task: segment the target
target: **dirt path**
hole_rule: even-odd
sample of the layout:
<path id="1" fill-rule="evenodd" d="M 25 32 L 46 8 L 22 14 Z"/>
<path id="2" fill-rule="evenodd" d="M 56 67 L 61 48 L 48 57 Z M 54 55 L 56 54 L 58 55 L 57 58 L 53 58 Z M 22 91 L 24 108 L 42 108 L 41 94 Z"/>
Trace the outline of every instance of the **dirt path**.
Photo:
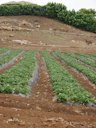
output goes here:
<path id="1" fill-rule="evenodd" d="M 96 108 L 90 108 L 82 106 L 65 106 L 64 104 L 60 103 L 56 103 L 53 99 L 54 94 L 52 92 L 49 77 L 45 68 L 44 67 L 44 63 L 39 53 L 38 52 L 37 56 L 39 63 L 40 68 L 39 71 L 39 78 L 36 85 L 32 87 L 32 96 L 28 97 L 20 97 L 20 96 L 0 94 L 0 128 L 44 128 L 96 128 L 96 117 L 95 112 L 96 114 Z"/>
<path id="2" fill-rule="evenodd" d="M 92 96 L 95 96 L 96 98 L 96 86 L 89 81 L 83 74 L 78 72 L 78 71 L 64 63 L 59 57 L 55 56 L 52 54 L 53 56 L 56 60 L 57 61 L 71 74 L 72 74 L 72 76 L 76 79 L 77 79 L 81 86 L 82 86 L 88 91 L 94 95 Z"/>

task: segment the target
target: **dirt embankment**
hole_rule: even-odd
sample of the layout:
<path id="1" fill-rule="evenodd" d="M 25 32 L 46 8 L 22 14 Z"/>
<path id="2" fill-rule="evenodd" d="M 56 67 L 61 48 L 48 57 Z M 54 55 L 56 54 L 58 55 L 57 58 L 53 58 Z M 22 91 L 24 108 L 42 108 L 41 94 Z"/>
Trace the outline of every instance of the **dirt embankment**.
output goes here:
<path id="1" fill-rule="evenodd" d="M 80 52 L 91 53 L 96 53 L 96 34 L 88 32 L 85 32 L 70 26 L 64 24 L 57 21 L 42 17 L 30 16 L 14 16 L 10 17 L 10 16 L 8 17 L 0 17 L 0 47 L 4 47 L 21 48 L 28 49 L 32 48 L 38 50 L 54 50 L 71 51 L 76 52 L 76 51 Z"/>

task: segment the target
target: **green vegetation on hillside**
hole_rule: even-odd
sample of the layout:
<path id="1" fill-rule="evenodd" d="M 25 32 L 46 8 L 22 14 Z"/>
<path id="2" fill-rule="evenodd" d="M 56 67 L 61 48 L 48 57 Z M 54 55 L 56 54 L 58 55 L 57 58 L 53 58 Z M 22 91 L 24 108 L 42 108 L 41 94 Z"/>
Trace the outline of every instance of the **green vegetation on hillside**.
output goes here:
<path id="1" fill-rule="evenodd" d="M 8 4 L 0 5 L 0 16 L 12 16 L 23 15 L 42 16 L 55 19 L 63 22 L 64 23 L 74 26 L 83 30 L 94 32 L 96 33 L 96 11 L 92 9 L 82 9 L 76 12 L 75 10 L 70 11 L 68 10 L 67 9 L 65 5 L 54 3 L 48 3 L 48 4 L 43 6 L 32 4 L 27 3 L 25 4 Z"/>

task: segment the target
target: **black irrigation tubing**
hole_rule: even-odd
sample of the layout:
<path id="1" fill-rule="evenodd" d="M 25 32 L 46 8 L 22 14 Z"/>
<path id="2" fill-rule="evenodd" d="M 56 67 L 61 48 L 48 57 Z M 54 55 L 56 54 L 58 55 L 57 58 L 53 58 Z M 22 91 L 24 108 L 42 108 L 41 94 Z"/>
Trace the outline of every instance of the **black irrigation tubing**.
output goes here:
<path id="1" fill-rule="evenodd" d="M 10 66 L 15 64 L 17 59 L 22 55 L 24 54 L 24 51 L 23 51 L 20 53 L 11 60 L 10 61 L 6 63 L 1 65 L 0 67 L 0 71 L 4 70 L 5 69 Z"/>
<path id="2" fill-rule="evenodd" d="M 0 59 L 4 56 L 10 53 L 10 50 L 7 51 L 7 52 L 0 54 Z"/>

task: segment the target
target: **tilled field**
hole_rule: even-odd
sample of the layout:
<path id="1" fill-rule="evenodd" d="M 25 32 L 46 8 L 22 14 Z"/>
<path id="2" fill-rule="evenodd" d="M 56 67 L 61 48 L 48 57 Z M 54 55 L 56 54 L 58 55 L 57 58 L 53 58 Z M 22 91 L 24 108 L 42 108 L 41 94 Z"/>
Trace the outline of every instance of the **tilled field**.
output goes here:
<path id="1" fill-rule="evenodd" d="M 59 50 L 63 52 L 67 51 L 70 52 L 74 51 L 77 52 L 92 53 L 96 54 L 95 39 L 96 35 L 71 28 L 70 27 L 57 22 L 52 21 L 52 22 L 48 19 L 41 19 L 37 17 L 30 18 L 26 17 L 12 17 L 11 21 L 9 20 L 10 18 L 3 17 L 1 21 L 4 26 L 11 27 L 11 29 L 1 27 L 4 28 L 0 30 L 0 47 L 7 47 L 16 49 L 20 48 L 24 49 L 23 53 L 14 61 L 14 64 L 7 67 L 0 72 L 0 75 L 4 74 L 12 68 L 17 67 L 15 66 L 22 62 L 24 58 L 24 54 L 29 51 L 24 50 L 35 49 L 36 53 L 35 57 L 39 67 L 38 74 L 38 79 L 32 88 L 31 96 L 25 96 L 21 94 L 17 95 L 13 94 L 0 94 L 0 128 L 20 128 L 18 127 L 26 128 L 96 128 L 96 107 L 94 107 L 90 104 L 86 106 L 81 104 L 77 104 L 73 105 L 68 102 L 66 103 L 58 103 L 56 100 L 55 94 L 53 91 L 51 82 L 50 77 L 50 73 L 47 69 L 45 64 L 44 57 L 41 52 L 41 50 L 46 50 L 50 51 Z M 95 97 L 96 88 L 94 83 L 87 78 L 84 73 L 85 72 L 81 73 L 71 65 L 68 65 L 68 60 L 66 59 L 67 63 L 63 62 L 61 58 L 53 55 L 53 52 L 49 52 L 50 56 L 52 56 L 55 61 L 63 68 L 67 70 L 78 82 L 82 87 Z M 92 61 L 91 65 L 86 62 L 82 62 L 81 58 L 75 62 L 81 61 L 80 64 L 86 67 L 95 73 L 93 70 L 94 66 L 94 61 Z M 85 43 L 89 41 L 84 42 L 85 38 L 86 40 L 90 39 L 93 43 L 89 44 Z M 15 28 L 19 23 L 19 27 L 23 25 L 23 30 Z M 79 46 L 77 40 L 82 41 Z M 61 35 L 61 30 L 62 26 L 64 30 Z M 44 20 L 47 22 L 43 25 L 42 21 Z M 2 51 L 0 51 L 0 54 L 3 55 Z M 80 37 L 84 34 L 83 38 Z M 31 30 L 25 30 L 31 28 Z M 30 25 L 34 25 L 33 26 L 30 27 Z M 59 35 L 54 35 L 59 33 Z M 6 50 L 3 52 L 6 53 Z M 55 30 L 57 26 L 57 30 Z M 14 28 L 14 30 L 10 30 Z M 51 30 L 51 34 L 49 34 Z M 72 33 L 78 34 L 76 35 Z M 8 61 L 12 59 L 8 59 Z M 73 40 L 74 38 L 75 42 Z M 47 41 L 45 42 L 42 41 Z M 73 41 L 73 46 L 72 44 Z M 93 68 L 92 66 L 93 63 Z M 2 84 L 1 80 L 0 81 Z"/>

